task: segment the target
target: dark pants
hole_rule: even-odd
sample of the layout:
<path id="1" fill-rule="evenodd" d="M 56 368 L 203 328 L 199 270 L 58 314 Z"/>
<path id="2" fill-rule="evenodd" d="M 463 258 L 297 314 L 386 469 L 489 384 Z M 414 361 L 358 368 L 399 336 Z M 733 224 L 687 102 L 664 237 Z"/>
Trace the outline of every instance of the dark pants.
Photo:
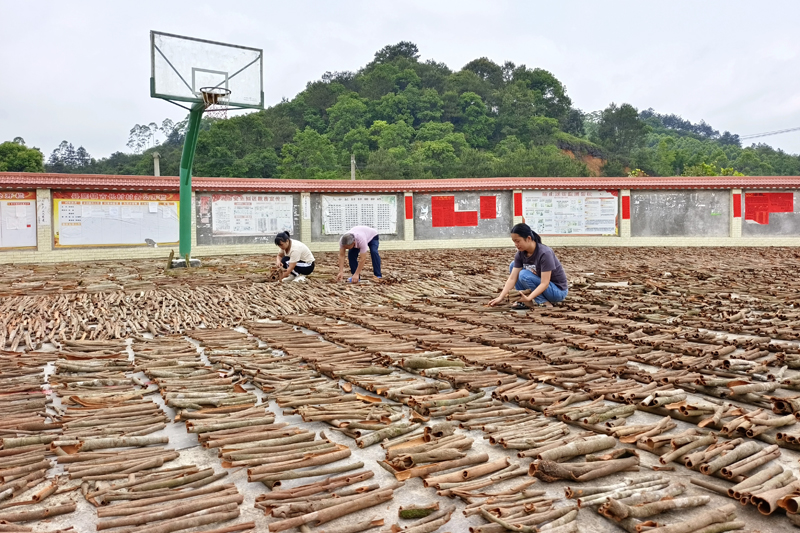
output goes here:
<path id="1" fill-rule="evenodd" d="M 381 259 L 378 252 L 379 242 L 379 236 L 376 235 L 368 244 L 369 251 L 372 262 L 373 273 L 378 278 L 382 278 L 381 269 Z M 355 247 L 348 250 L 348 257 L 351 274 L 355 274 L 358 264 L 358 257 L 361 250 Z"/>
<path id="2" fill-rule="evenodd" d="M 307 275 L 311 274 L 314 270 L 315 266 L 314 262 L 310 263 L 297 263 L 294 268 L 293 272 L 300 275 Z M 288 268 L 289 261 L 288 257 L 285 256 L 280 259 L 284 269 Z"/>

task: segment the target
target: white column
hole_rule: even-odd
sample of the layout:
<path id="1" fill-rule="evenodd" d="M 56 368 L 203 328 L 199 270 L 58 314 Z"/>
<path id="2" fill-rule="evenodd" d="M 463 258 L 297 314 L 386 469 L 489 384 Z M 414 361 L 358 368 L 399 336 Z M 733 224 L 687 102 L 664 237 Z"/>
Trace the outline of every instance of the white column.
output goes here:
<path id="1" fill-rule="evenodd" d="M 52 197 L 50 189 L 36 189 L 37 229 L 37 252 L 49 252 L 53 250 L 52 215 Z"/>
<path id="2" fill-rule="evenodd" d="M 742 234 L 742 189 L 732 189 L 730 196 L 730 236 L 733 238 L 741 238 Z M 740 216 L 734 216 L 738 214 Z"/>
<path id="3" fill-rule="evenodd" d="M 631 237 L 631 222 L 630 218 L 626 219 L 623 218 L 623 206 L 625 202 L 629 202 L 628 203 L 629 208 L 628 213 L 630 217 L 630 190 L 620 190 L 620 214 L 619 218 L 620 222 L 620 237 L 627 239 Z"/>
<path id="4" fill-rule="evenodd" d="M 311 193 L 301 193 L 300 196 L 300 235 L 299 240 L 307 244 L 311 242 Z"/>
<path id="5" fill-rule="evenodd" d="M 412 192 L 404 192 L 404 199 L 405 202 L 404 207 L 404 241 L 414 241 L 414 215 L 413 206 L 414 196 Z M 407 212 L 407 208 L 409 207 L 409 203 L 411 204 L 410 215 Z"/>

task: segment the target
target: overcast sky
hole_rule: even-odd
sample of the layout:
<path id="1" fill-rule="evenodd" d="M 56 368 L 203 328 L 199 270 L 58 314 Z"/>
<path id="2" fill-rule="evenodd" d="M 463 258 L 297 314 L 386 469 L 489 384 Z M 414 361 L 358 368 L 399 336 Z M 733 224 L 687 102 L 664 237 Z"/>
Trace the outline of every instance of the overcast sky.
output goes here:
<path id="1" fill-rule="evenodd" d="M 149 29 L 264 49 L 264 87 L 266 107 L 291 98 L 326 71 L 356 70 L 371 60 L 376 50 L 404 39 L 418 44 L 422 60 L 434 59 L 457 71 L 470 60 L 484 56 L 500 64 L 507 60 L 549 70 L 566 86 L 575 106 L 586 111 L 602 109 L 612 101 L 679 115 L 695 123 L 703 119 L 717 129 L 745 135 L 800 126 L 800 40 L 797 35 L 800 12 L 799 1 L 641 1 L 606 0 L 576 1 L 336 1 L 147 1 L 38 1 L 0 0 L 0 142 L 19 136 L 48 155 L 63 139 L 85 147 L 95 158 L 126 150 L 127 135 L 133 124 L 184 118 L 184 110 L 149 96 Z M 760 139 L 791 153 L 800 153 L 799 131 Z"/>

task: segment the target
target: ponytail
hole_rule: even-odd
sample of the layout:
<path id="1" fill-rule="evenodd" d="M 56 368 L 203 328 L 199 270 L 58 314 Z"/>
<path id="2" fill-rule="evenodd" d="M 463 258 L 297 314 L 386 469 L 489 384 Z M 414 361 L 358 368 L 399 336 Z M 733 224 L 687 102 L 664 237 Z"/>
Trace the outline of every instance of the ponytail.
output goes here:
<path id="1" fill-rule="evenodd" d="M 523 239 L 527 239 L 529 236 L 535 243 L 542 244 L 541 237 L 526 224 L 524 223 L 520 223 L 513 226 L 510 233 L 519 235 Z"/>
<path id="2" fill-rule="evenodd" d="M 274 243 L 277 247 L 278 246 L 282 243 L 290 241 L 290 235 L 288 231 L 285 231 L 278 233 L 275 238 Z"/>

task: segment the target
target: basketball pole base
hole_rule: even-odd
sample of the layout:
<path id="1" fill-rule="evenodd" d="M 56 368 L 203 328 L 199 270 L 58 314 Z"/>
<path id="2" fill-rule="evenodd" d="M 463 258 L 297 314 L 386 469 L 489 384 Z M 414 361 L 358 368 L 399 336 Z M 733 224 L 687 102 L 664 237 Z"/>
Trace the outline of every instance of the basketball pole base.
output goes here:
<path id="1" fill-rule="evenodd" d="M 193 162 L 202 115 L 206 105 L 202 103 L 196 103 L 190 109 L 189 118 L 180 165 L 180 182 L 179 197 L 180 201 L 179 214 L 179 253 L 181 257 L 191 256 L 192 236 L 192 198 L 191 175 Z"/>

